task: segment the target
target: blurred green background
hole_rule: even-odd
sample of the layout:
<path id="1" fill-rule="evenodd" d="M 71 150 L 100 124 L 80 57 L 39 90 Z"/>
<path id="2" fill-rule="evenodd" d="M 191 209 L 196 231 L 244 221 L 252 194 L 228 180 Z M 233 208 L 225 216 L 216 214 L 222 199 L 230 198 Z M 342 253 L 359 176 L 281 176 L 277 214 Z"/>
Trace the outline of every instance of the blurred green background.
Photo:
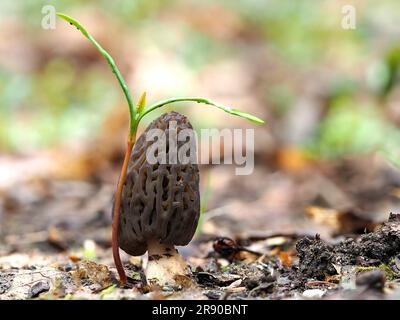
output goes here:
<path id="1" fill-rule="evenodd" d="M 58 18 L 55 31 L 41 28 L 42 7 L 49 4 L 80 21 L 114 57 L 136 98 L 142 90 L 147 90 L 150 101 L 177 95 L 192 95 L 208 97 L 267 118 L 268 126 L 262 129 L 275 143 L 269 143 L 260 135 L 257 148 L 271 149 L 284 145 L 295 146 L 315 158 L 335 158 L 350 154 L 380 151 L 390 160 L 398 161 L 400 144 L 400 97 L 399 74 L 400 52 L 400 4 L 398 0 L 351 0 L 343 1 L 321 0 L 299 0 L 295 1 L 261 0 L 168 1 L 154 0 L 83 1 L 79 0 L 45 1 L 24 1 L 2 0 L 0 4 L 0 151 L 13 153 L 41 150 L 66 142 L 90 140 L 104 130 L 105 121 L 119 111 L 123 116 L 117 126 L 126 128 L 128 111 L 117 83 L 104 59 L 80 33 Z M 174 107 L 194 115 L 193 122 L 199 127 L 235 125 L 237 120 L 216 112 L 189 105 Z M 353 5 L 356 9 L 356 30 L 346 30 L 341 27 L 343 5 Z"/>

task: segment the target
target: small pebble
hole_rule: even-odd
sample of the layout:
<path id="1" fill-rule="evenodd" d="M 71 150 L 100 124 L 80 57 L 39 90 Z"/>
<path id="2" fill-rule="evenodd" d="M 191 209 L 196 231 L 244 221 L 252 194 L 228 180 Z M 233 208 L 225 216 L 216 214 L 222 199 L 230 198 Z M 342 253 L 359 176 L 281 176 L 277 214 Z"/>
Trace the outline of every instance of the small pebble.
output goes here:
<path id="1" fill-rule="evenodd" d="M 370 271 L 364 272 L 357 276 L 356 283 L 357 287 L 364 287 L 380 291 L 383 290 L 385 283 L 385 274 L 380 270 L 372 270 Z"/>
<path id="2" fill-rule="evenodd" d="M 182 290 L 182 286 L 181 285 L 177 285 L 171 286 L 167 285 L 162 287 L 162 291 L 167 292 L 181 291 Z"/>
<path id="3" fill-rule="evenodd" d="M 205 294 L 209 299 L 218 300 L 223 294 L 223 292 L 221 291 L 211 290 L 205 293 Z"/>
<path id="4" fill-rule="evenodd" d="M 239 279 L 235 281 L 230 284 L 227 288 L 235 288 L 239 287 L 242 283 L 242 281 L 243 280 Z"/>
<path id="5" fill-rule="evenodd" d="M 303 296 L 307 298 L 322 298 L 326 291 L 319 289 L 310 289 L 303 292 Z"/>
<path id="6" fill-rule="evenodd" d="M 34 298 L 38 297 L 41 293 L 49 291 L 50 289 L 49 283 L 46 281 L 40 281 L 36 283 L 30 288 L 30 290 L 28 296 L 28 298 Z"/>

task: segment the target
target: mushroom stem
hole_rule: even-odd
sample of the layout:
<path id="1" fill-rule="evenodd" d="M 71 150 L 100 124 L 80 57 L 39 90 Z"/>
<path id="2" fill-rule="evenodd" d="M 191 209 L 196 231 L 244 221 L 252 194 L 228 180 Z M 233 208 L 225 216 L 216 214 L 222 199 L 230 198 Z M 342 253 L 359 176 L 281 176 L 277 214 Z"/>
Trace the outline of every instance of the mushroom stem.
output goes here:
<path id="1" fill-rule="evenodd" d="M 151 283 L 156 283 L 160 285 L 171 285 L 176 284 L 176 275 L 187 275 L 189 272 L 189 268 L 186 262 L 173 245 L 163 244 L 156 241 L 150 241 L 148 244 L 148 263 L 145 272 L 147 280 Z"/>
<path id="2" fill-rule="evenodd" d="M 134 143 L 131 139 L 128 139 L 124 160 L 116 190 L 114 207 L 112 229 L 112 249 L 114 261 L 117 271 L 119 275 L 121 285 L 125 286 L 127 282 L 127 278 L 120 258 L 119 250 L 118 237 L 119 219 L 119 215 L 121 203 L 122 193 L 123 186 L 125 182 L 127 169 L 128 167 L 130 157 Z"/>

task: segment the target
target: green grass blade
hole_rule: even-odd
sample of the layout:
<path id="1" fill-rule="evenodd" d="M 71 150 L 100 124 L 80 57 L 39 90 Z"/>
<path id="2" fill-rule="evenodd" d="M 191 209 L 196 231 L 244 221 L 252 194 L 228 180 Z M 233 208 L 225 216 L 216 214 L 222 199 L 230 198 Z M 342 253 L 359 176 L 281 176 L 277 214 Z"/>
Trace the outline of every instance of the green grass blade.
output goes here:
<path id="1" fill-rule="evenodd" d="M 226 112 L 232 115 L 238 116 L 258 124 L 264 124 L 265 121 L 251 114 L 235 109 L 222 105 L 216 103 L 208 99 L 203 98 L 191 97 L 181 97 L 179 98 L 172 98 L 160 101 L 156 103 L 151 105 L 140 115 L 139 120 L 152 111 L 168 104 L 179 102 L 195 102 L 213 106 Z"/>
<path id="2" fill-rule="evenodd" d="M 56 15 L 65 20 L 76 27 L 98 50 L 106 59 L 118 80 L 119 83 L 125 95 L 126 99 L 128 103 L 130 114 L 130 134 L 132 137 L 135 126 L 135 112 L 130 92 L 127 86 L 125 81 L 116 65 L 114 60 L 108 52 L 93 38 L 90 34 L 78 21 L 67 15 L 62 13 L 57 12 Z"/>

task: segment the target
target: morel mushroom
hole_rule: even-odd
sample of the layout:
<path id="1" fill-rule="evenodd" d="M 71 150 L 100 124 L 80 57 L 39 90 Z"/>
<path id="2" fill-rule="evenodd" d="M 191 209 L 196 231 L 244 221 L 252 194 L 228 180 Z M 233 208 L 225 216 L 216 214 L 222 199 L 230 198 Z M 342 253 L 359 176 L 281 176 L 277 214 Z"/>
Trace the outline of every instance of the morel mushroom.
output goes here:
<path id="1" fill-rule="evenodd" d="M 196 163 L 183 164 L 179 159 L 174 163 L 160 163 L 150 164 L 146 157 L 147 150 L 153 145 L 154 141 L 146 141 L 146 134 L 152 129 L 160 129 L 165 133 L 166 141 L 166 159 L 170 159 L 169 154 L 172 148 L 169 137 L 172 133 L 170 123 L 175 120 L 177 135 L 183 129 L 192 129 L 191 125 L 185 116 L 176 112 L 171 112 L 162 115 L 151 123 L 137 141 L 130 158 L 126 179 L 123 189 L 119 221 L 118 237 L 119 247 L 127 253 L 134 256 L 142 255 L 148 250 L 148 262 L 146 270 L 146 276 L 149 281 L 154 281 L 160 284 L 173 283 L 176 275 L 183 275 L 189 272 L 187 264 L 175 248 L 175 245 L 187 245 L 193 237 L 197 226 L 200 210 L 199 179 L 199 171 Z M 175 141 L 178 150 L 186 141 Z M 195 148 L 190 149 L 195 152 Z"/>

